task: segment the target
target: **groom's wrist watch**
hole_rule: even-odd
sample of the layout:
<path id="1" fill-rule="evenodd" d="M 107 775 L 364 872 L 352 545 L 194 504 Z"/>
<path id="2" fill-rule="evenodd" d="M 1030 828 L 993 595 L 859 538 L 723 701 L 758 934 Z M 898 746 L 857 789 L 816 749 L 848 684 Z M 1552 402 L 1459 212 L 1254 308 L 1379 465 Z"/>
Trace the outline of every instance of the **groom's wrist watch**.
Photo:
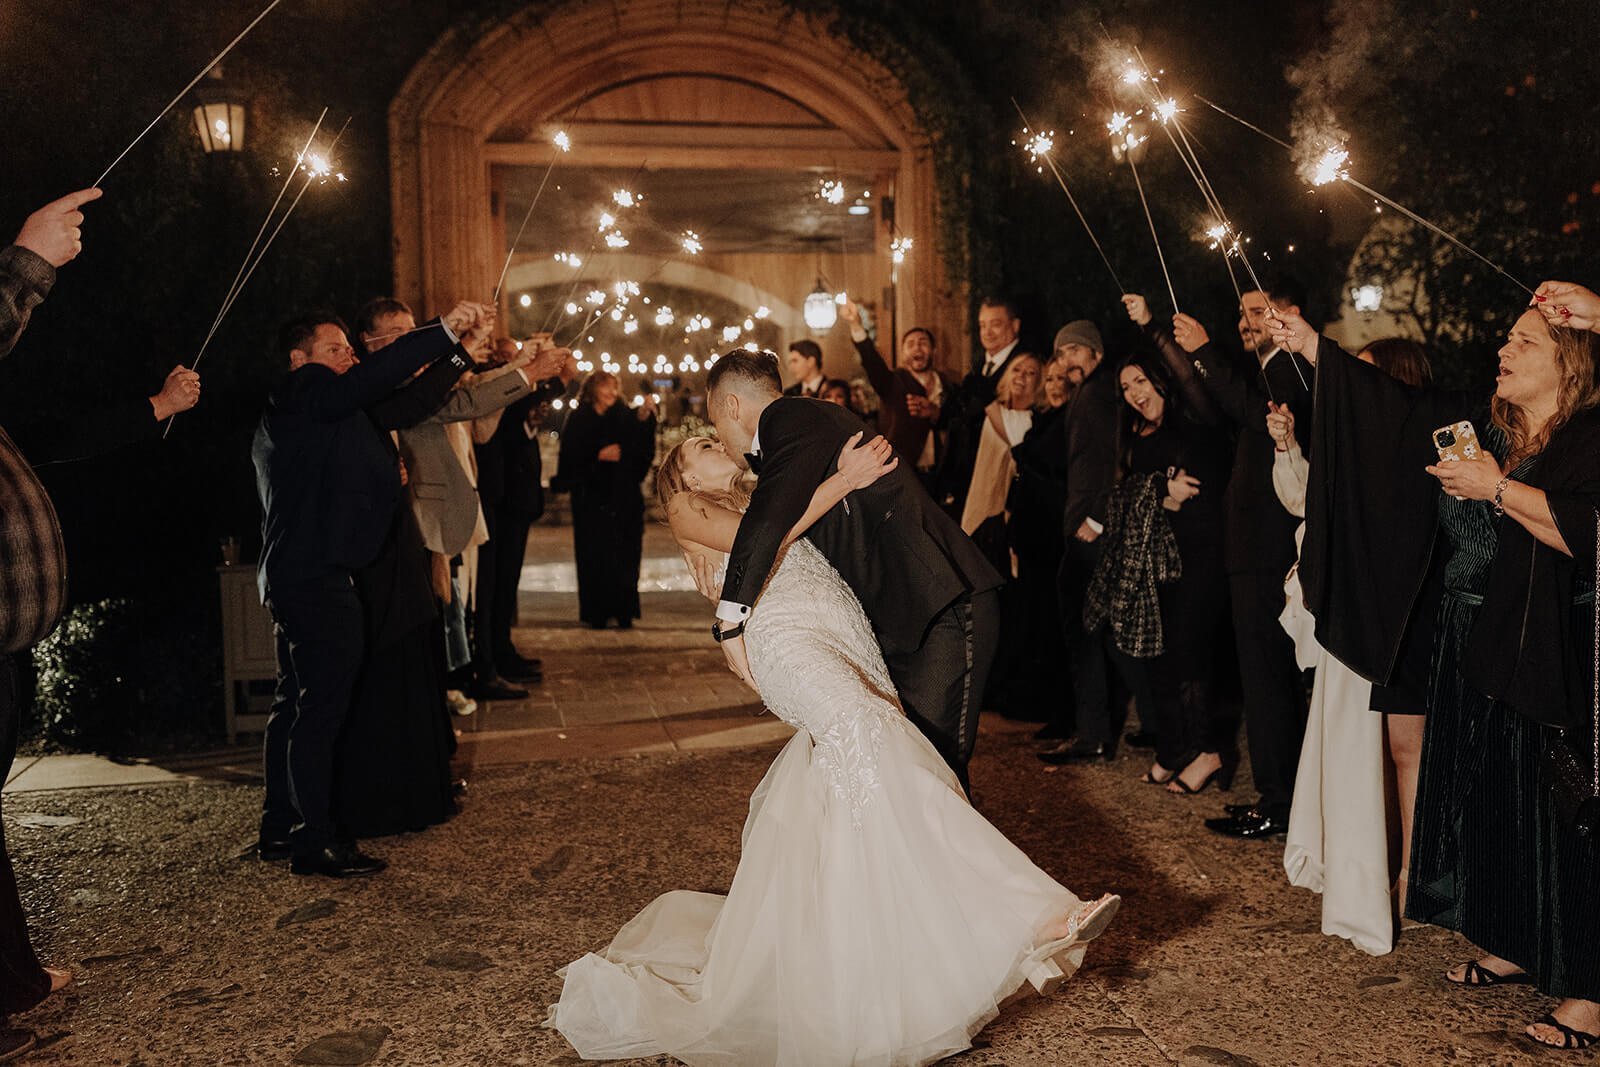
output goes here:
<path id="1" fill-rule="evenodd" d="M 745 629 L 745 621 L 743 620 L 725 627 L 723 620 L 716 620 L 711 629 L 714 640 L 719 643 L 734 638 L 741 637 Z"/>

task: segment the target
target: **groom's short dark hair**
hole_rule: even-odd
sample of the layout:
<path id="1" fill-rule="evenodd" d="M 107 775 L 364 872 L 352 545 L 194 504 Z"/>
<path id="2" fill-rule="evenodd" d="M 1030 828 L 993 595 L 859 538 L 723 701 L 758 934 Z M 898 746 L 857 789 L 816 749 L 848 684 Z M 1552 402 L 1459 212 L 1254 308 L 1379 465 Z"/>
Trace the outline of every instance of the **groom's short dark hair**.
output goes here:
<path id="1" fill-rule="evenodd" d="M 778 357 L 771 351 L 750 352 L 743 349 L 735 349 L 718 357 L 709 372 L 707 380 L 708 394 L 721 388 L 748 385 L 778 396 L 782 391 L 781 377 L 778 367 Z"/>

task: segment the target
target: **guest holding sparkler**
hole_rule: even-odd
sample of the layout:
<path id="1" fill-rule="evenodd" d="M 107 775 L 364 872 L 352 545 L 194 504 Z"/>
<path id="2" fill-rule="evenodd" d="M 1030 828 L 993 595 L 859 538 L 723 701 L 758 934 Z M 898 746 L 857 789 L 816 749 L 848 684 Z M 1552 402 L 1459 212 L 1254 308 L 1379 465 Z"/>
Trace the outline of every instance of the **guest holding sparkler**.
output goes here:
<path id="1" fill-rule="evenodd" d="M 1225 817 L 1207 820 L 1207 828 L 1230 837 L 1257 838 L 1286 833 L 1306 715 L 1306 692 L 1292 642 L 1278 621 L 1284 606 L 1283 581 L 1295 561 L 1296 518 L 1279 502 L 1271 481 L 1276 447 L 1265 427 L 1269 401 L 1286 403 L 1302 427 L 1310 427 L 1312 368 L 1305 358 L 1276 346 L 1267 326 L 1268 308 L 1298 315 L 1306 300 L 1301 285 L 1285 277 L 1242 295 L 1238 327 L 1250 373 L 1242 372 L 1212 343 L 1199 321 L 1181 313 L 1174 318 L 1174 339 L 1200 372 L 1200 381 L 1215 407 L 1238 434 L 1225 502 L 1224 564 L 1228 574 L 1252 772 L 1260 798 L 1255 804 L 1232 808 Z M 1188 372 L 1187 362 L 1166 351 L 1169 367 L 1177 376 Z"/>
<path id="2" fill-rule="evenodd" d="M 369 638 L 356 575 L 376 562 L 390 537 L 403 498 L 399 458 L 388 430 L 426 416 L 469 364 L 458 337 L 492 322 L 492 308 L 461 303 L 444 318 L 394 340 L 382 358 L 358 363 L 340 320 L 324 314 L 291 321 L 280 333 L 280 349 L 289 360 L 289 374 L 271 393 L 252 447 L 264 516 L 259 586 L 276 628 L 279 682 L 265 741 L 266 787 L 258 852 L 262 859 L 292 858 L 294 873 L 339 877 L 376 873 L 386 865 L 358 851 L 337 824 L 334 805 L 335 747 L 346 718 Z M 426 366 L 403 402 L 390 399 L 396 387 Z M 439 389 L 431 408 L 421 405 L 424 393 Z"/>
<path id="3" fill-rule="evenodd" d="M 619 403 L 620 382 L 609 372 L 595 371 L 585 379 L 562 436 L 555 487 L 571 492 L 580 619 L 593 629 L 603 629 L 614 618 L 621 629 L 628 629 L 641 614 L 638 587 L 642 550 L 644 504 L 640 485 L 654 461 L 656 410 L 654 396 L 646 393 L 635 410 Z"/>
<path id="4" fill-rule="evenodd" d="M 945 453 L 941 426 L 947 402 L 955 400 L 956 383 L 935 367 L 937 346 L 933 333 L 924 327 L 911 327 L 900 339 L 900 366 L 891 369 L 862 324 L 860 310 L 853 301 L 840 307 L 840 317 L 848 324 L 857 353 L 870 382 L 880 398 L 878 427 L 894 449 L 916 469 L 918 478 L 931 493 L 933 477 Z"/>
<path id="5" fill-rule="evenodd" d="M 1597 336 L 1568 324 L 1593 325 L 1600 300 L 1564 283 L 1547 283 L 1500 348 L 1497 386 L 1488 404 L 1461 394 L 1407 387 L 1348 355 L 1290 311 L 1279 312 L 1272 336 L 1287 349 L 1316 357 L 1319 378 L 1302 579 L 1322 646 L 1365 676 L 1383 680 L 1417 610 L 1414 595 L 1439 534 L 1446 590 L 1437 620 L 1430 701 L 1425 727 L 1407 910 L 1410 917 L 1458 930 L 1486 953 L 1449 971 L 1448 981 L 1470 987 L 1530 983 L 1562 1003 L 1525 1030 L 1532 1040 L 1561 1049 L 1585 1048 L 1600 1040 L 1600 807 L 1594 749 L 1600 699 L 1594 657 L 1596 534 L 1600 518 L 1600 386 Z"/>
<path id="6" fill-rule="evenodd" d="M 0 429 L 0 487 L 4 488 L 7 553 L 0 561 L 0 782 L 7 778 L 16 753 L 24 704 L 16 657 L 53 631 L 66 606 L 66 561 L 54 508 L 26 458 Z M 30 215 L 12 245 L 0 250 L 0 357 L 8 356 L 26 327 L 33 309 L 45 299 L 59 269 L 81 252 L 82 206 L 100 196 L 98 188 L 65 196 Z M 42 967 L 34 953 L 0 822 L 0 1020 L 29 1009 L 72 982 L 69 972 Z M 4 1031 L 7 1044 L 0 1044 L 0 1059 L 24 1052 L 35 1043 L 30 1030 Z"/>
<path id="7" fill-rule="evenodd" d="M 1228 790 L 1236 766 L 1230 721 L 1219 711 L 1214 692 L 1217 635 L 1226 623 L 1227 587 L 1223 564 L 1224 502 L 1229 466 L 1221 416 L 1168 330 L 1156 325 L 1144 296 L 1130 293 L 1122 298 L 1131 320 L 1143 330 L 1161 356 L 1134 356 L 1124 362 L 1118 374 L 1125 407 L 1121 424 L 1119 480 L 1114 494 L 1122 527 L 1143 510 L 1154 533 L 1141 544 L 1124 529 L 1107 529 L 1120 547 L 1115 574 L 1121 587 L 1127 574 L 1140 575 L 1161 558 L 1177 561 L 1177 575 L 1153 590 L 1158 610 L 1145 636 L 1144 652 L 1132 652 L 1141 635 L 1128 631 L 1139 616 L 1122 609 L 1109 614 L 1119 666 L 1145 674 L 1141 722 L 1154 728 L 1156 757 L 1143 779 L 1176 794 L 1196 794 L 1214 782 Z M 1163 558 L 1164 528 L 1171 533 L 1170 551 Z"/>

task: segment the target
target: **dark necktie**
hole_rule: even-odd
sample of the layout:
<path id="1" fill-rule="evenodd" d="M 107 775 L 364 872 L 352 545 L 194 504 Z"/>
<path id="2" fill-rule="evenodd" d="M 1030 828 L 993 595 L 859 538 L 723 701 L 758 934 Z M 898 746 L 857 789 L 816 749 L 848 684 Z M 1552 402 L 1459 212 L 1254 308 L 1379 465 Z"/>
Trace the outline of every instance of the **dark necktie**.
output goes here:
<path id="1" fill-rule="evenodd" d="M 761 469 L 761 458 L 759 454 L 755 453 L 746 453 L 744 457 L 747 463 L 748 469 L 753 473 L 759 476 Z"/>

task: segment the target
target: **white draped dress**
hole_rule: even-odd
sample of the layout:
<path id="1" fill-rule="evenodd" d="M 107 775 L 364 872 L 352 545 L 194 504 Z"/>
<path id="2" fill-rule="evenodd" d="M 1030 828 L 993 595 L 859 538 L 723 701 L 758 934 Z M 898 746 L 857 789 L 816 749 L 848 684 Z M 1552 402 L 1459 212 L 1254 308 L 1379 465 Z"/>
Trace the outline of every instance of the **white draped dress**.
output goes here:
<path id="1" fill-rule="evenodd" d="M 869 624 L 855 596 L 824 557 L 803 538 L 788 549 L 751 616 L 745 639 L 751 667 L 766 706 L 797 729 L 754 792 L 742 836 L 742 855 L 727 896 L 677 890 L 658 897 L 619 931 L 609 946 L 569 964 L 561 996 L 547 1020 L 587 1060 L 666 1054 L 693 1065 L 810 1067 L 925 1064 L 960 1051 L 1026 980 L 1049 988 L 1074 971 L 1115 907 L 1055 942 L 1042 934 L 1079 910 L 1081 900 L 1046 874 L 971 807 L 947 765 L 902 711 Z"/>

